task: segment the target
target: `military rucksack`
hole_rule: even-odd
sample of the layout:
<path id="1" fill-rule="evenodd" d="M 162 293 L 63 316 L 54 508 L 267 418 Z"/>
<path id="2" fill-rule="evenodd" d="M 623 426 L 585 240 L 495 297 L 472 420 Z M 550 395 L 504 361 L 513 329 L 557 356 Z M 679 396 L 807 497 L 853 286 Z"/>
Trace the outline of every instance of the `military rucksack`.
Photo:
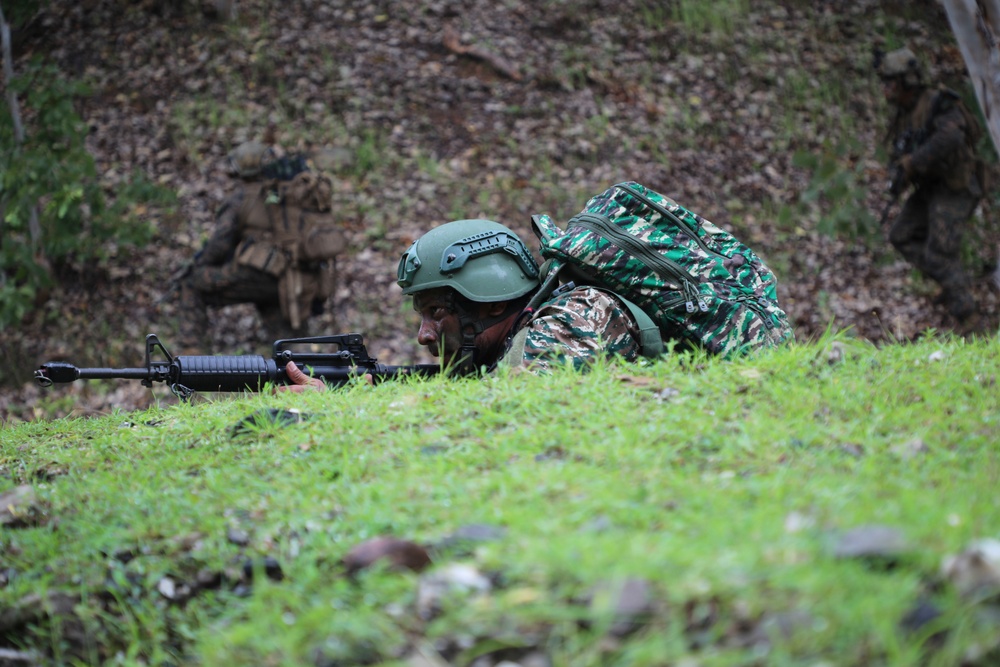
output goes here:
<path id="1" fill-rule="evenodd" d="M 234 254 L 237 263 L 266 272 L 279 279 L 279 298 L 283 314 L 296 330 L 307 316 L 313 301 L 326 299 L 333 295 L 336 284 L 335 258 L 346 248 L 346 239 L 331 211 L 332 181 L 320 172 L 302 171 L 287 179 L 281 178 L 246 185 L 239 214 L 245 236 Z"/>
<path id="2" fill-rule="evenodd" d="M 666 197 L 635 182 L 619 183 L 589 200 L 581 213 L 570 219 L 564 232 L 546 215 L 531 216 L 535 232 L 541 243 L 541 255 L 558 264 L 562 280 L 605 287 L 639 308 L 654 322 L 663 338 L 697 345 L 712 353 L 729 357 L 776 346 L 794 337 L 789 320 L 777 301 L 775 275 L 751 249 L 722 229 Z"/>
<path id="3" fill-rule="evenodd" d="M 344 250 L 346 242 L 343 232 L 336 223 L 330 209 L 331 184 L 328 176 L 305 170 L 287 181 L 275 180 L 247 185 L 239 214 L 245 232 L 243 241 L 237 251 L 237 261 L 279 276 L 287 266 L 325 261 L 334 258 Z M 250 261 L 251 252 L 255 258 Z"/>

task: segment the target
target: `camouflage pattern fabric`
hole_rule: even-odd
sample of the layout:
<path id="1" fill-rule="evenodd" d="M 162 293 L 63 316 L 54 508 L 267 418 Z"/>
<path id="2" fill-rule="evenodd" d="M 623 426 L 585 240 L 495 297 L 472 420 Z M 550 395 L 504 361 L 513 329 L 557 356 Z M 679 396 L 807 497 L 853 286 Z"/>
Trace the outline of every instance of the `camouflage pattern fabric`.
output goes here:
<path id="1" fill-rule="evenodd" d="M 187 344 L 211 349 L 206 338 L 210 329 L 206 311 L 207 306 L 218 307 L 243 303 L 253 303 L 257 308 L 269 336 L 276 339 L 290 337 L 295 333 L 282 316 L 278 295 L 278 282 L 275 277 L 261 271 L 230 262 L 219 266 L 195 266 L 180 288 L 180 307 L 182 314 L 180 332 Z"/>
<path id="2" fill-rule="evenodd" d="M 251 302 L 257 307 L 268 333 L 275 338 L 286 338 L 295 335 L 295 331 L 281 315 L 277 276 L 237 263 L 234 258 L 236 250 L 244 238 L 244 221 L 241 216 L 248 188 L 239 188 L 220 205 L 216 218 L 216 228 L 198 255 L 194 266 L 180 286 L 180 306 L 181 310 L 180 333 L 185 340 L 202 345 L 209 329 L 206 312 L 206 306 L 217 307 Z"/>
<path id="3" fill-rule="evenodd" d="M 891 243 L 909 263 L 942 286 L 942 300 L 951 315 L 959 320 L 964 320 L 976 311 L 976 304 L 971 292 L 971 281 L 962 264 L 960 255 L 961 239 L 966 222 L 976 208 L 979 198 L 966 192 L 956 192 L 941 183 L 917 189 L 905 202 L 900 213 L 890 228 L 889 237 Z"/>
<path id="4" fill-rule="evenodd" d="M 515 335 L 515 342 L 500 361 L 499 365 L 522 366 L 534 372 L 546 372 L 553 368 L 571 364 L 579 370 L 597 359 L 617 355 L 628 361 L 636 361 L 640 352 L 636 323 L 618 299 L 604 291 L 593 287 L 586 286 L 575 288 L 555 296 L 542 304 L 535 312 L 528 324 Z"/>
<path id="5" fill-rule="evenodd" d="M 983 195 L 979 166 L 973 148 L 978 126 L 952 92 L 942 89 L 928 89 L 922 93 L 911 109 L 898 109 L 890 129 L 893 145 L 893 160 L 905 167 L 906 175 L 915 188 L 890 228 L 889 240 L 908 262 L 942 287 L 942 299 L 952 316 L 963 321 L 975 312 L 976 305 L 971 293 L 971 284 L 960 258 L 961 240 L 965 225 Z"/>
<path id="6" fill-rule="evenodd" d="M 241 187 L 234 191 L 222 204 L 216 214 L 216 226 L 211 236 L 202 249 L 197 262 L 202 265 L 217 266 L 232 260 L 236 249 L 243 235 L 243 225 L 240 217 L 240 213 L 247 195 L 247 189 Z"/>
<path id="7" fill-rule="evenodd" d="M 953 190 L 966 192 L 970 196 L 981 197 L 983 192 L 978 176 L 978 161 L 975 155 L 975 146 L 979 132 L 978 123 L 966 109 L 953 91 L 942 89 L 925 89 L 911 108 L 898 108 L 889 130 L 892 146 L 892 162 L 905 164 L 908 179 L 917 186 L 945 183 Z"/>
<path id="8" fill-rule="evenodd" d="M 582 213 L 570 220 L 564 233 L 545 215 L 532 217 L 544 257 L 564 263 L 592 284 L 604 285 L 639 305 L 659 326 L 664 338 L 692 342 L 713 353 L 727 357 L 770 348 L 792 339 L 793 331 L 786 315 L 778 305 L 775 276 L 753 251 L 717 226 L 666 197 L 634 182 L 618 184 L 588 201 Z"/>

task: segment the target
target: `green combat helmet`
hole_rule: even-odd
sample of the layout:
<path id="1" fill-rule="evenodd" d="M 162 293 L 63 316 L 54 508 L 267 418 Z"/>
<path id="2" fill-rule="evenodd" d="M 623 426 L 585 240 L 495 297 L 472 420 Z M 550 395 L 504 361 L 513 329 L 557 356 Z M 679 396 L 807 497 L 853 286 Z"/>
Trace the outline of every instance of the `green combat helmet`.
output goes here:
<path id="1" fill-rule="evenodd" d="M 242 143 L 228 155 L 228 163 L 230 172 L 243 178 L 254 178 L 260 174 L 263 164 L 273 159 L 274 155 L 272 149 L 260 143 L 251 141 Z"/>
<path id="2" fill-rule="evenodd" d="M 406 296 L 427 290 L 447 287 L 473 303 L 509 302 L 503 312 L 496 316 L 484 318 L 479 315 L 476 308 L 461 299 L 453 299 L 453 309 L 459 320 L 462 338 L 458 361 L 453 371 L 459 374 L 474 373 L 479 368 L 480 354 L 475 345 L 476 335 L 524 308 L 521 298 L 539 287 L 539 269 L 531 254 L 517 235 L 505 226 L 489 220 L 473 219 L 449 222 L 430 231 L 414 242 L 401 258 L 397 271 L 397 282 Z"/>
<path id="3" fill-rule="evenodd" d="M 397 282 L 405 295 L 442 287 L 450 287 L 471 301 L 485 303 L 511 300 L 526 294 L 539 286 L 539 269 L 531 254 L 517 235 L 505 226 L 491 220 L 471 219 L 450 222 L 433 229 L 414 242 L 402 256 L 397 269 Z"/>
<path id="4" fill-rule="evenodd" d="M 915 54 L 909 48 L 901 48 L 883 55 L 876 62 L 875 67 L 879 76 L 883 79 L 901 78 L 904 85 L 911 88 L 920 87 L 923 83 L 923 71 L 920 63 Z"/>

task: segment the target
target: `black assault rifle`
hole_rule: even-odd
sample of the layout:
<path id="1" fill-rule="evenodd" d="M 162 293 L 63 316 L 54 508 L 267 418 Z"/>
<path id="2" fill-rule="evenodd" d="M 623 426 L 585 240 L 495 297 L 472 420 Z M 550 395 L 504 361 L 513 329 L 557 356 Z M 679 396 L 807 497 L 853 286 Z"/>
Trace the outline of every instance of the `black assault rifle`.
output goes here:
<path id="1" fill-rule="evenodd" d="M 361 333 L 276 340 L 273 345 L 274 353 L 272 358 L 255 355 L 224 356 L 170 355 L 154 333 L 146 336 L 145 367 L 120 369 L 104 368 L 79 368 L 67 362 L 47 362 L 35 371 L 35 380 L 41 387 L 48 387 L 55 383 L 68 383 L 80 379 L 138 379 L 145 387 L 152 387 L 153 382 L 165 382 L 180 399 L 186 400 L 196 391 L 225 392 L 260 391 L 267 382 L 276 385 L 292 384 L 286 373 L 286 362 L 293 361 L 305 374 L 322 379 L 329 386 L 341 386 L 358 376 L 371 375 L 374 382 L 405 375 L 431 376 L 441 372 L 440 364 L 426 364 L 406 366 L 389 366 L 381 364 L 367 353 Z M 336 351 L 322 353 L 291 350 L 288 345 L 337 345 Z M 165 360 L 152 360 L 157 351 L 164 356 Z"/>

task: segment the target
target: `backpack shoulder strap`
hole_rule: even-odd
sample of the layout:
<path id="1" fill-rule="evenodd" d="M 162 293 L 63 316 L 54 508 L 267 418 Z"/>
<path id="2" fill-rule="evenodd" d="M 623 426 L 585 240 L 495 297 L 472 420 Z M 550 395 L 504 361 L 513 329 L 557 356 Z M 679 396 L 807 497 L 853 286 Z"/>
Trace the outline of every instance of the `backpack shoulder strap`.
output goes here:
<path id="1" fill-rule="evenodd" d="M 647 358 L 654 359 L 662 355 L 665 349 L 660 329 L 652 319 L 641 307 L 618 294 L 614 292 L 610 292 L 624 304 L 636 322 L 640 333 L 639 340 L 642 356 Z"/>
<path id="2" fill-rule="evenodd" d="M 528 327 L 523 327 L 512 337 L 507 350 L 498 362 L 498 366 L 503 367 L 515 368 L 523 364 L 526 339 L 529 331 Z"/>
<path id="3" fill-rule="evenodd" d="M 629 311 L 636 323 L 639 330 L 640 353 L 643 357 L 654 359 L 662 355 L 665 349 L 660 329 L 648 314 L 641 307 L 609 289 L 597 288 L 617 298 Z M 512 337 L 506 352 L 500 361 L 498 365 L 515 367 L 522 364 L 524 356 L 524 348 L 529 330 L 529 326 L 524 326 Z"/>

